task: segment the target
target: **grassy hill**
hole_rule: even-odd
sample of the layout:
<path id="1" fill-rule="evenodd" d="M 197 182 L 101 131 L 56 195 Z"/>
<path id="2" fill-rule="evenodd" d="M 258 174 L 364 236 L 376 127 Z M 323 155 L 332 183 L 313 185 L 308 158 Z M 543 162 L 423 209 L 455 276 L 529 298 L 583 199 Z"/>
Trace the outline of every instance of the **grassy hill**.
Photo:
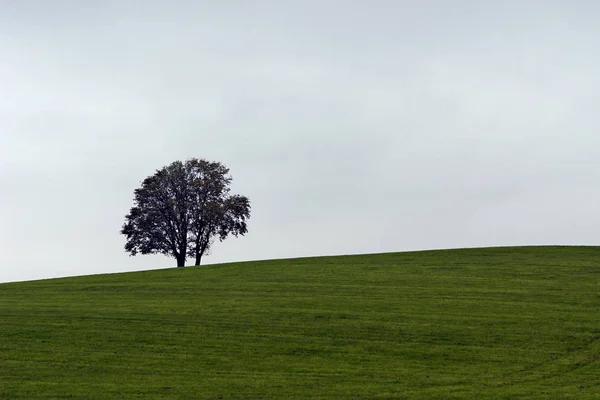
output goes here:
<path id="1" fill-rule="evenodd" d="M 104 399 L 108 398 L 199 399 L 305 398 L 370 399 L 600 399 L 600 247 L 526 247 L 437 251 L 263 261 L 4 284 L 0 285 L 0 399 Z"/>

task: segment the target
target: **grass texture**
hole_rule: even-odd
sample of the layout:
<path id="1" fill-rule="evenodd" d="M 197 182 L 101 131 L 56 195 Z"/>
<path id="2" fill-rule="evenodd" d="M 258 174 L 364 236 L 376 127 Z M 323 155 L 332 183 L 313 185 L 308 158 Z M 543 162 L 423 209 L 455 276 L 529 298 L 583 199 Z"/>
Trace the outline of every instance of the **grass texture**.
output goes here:
<path id="1" fill-rule="evenodd" d="M 600 247 L 523 247 L 453 250 L 263 261 L 0 284 L 0 399 L 484 399 L 600 399 Z"/>

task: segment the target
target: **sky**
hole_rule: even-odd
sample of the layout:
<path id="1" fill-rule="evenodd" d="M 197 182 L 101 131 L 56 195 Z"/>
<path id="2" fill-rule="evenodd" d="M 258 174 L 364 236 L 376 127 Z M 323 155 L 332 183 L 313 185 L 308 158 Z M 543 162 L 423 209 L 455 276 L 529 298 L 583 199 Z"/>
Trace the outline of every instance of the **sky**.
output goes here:
<path id="1" fill-rule="evenodd" d="M 70 0 L 0 0 L 0 282 L 174 267 L 175 260 L 158 255 L 130 257 L 123 249 L 125 238 L 118 233 L 142 179 L 173 161 L 195 157 L 225 163 L 233 175 L 232 192 L 249 196 L 252 206 L 248 235 L 216 244 L 204 263 L 464 247 L 547 244 L 598 244 L 600 235 L 600 137 L 598 113 L 600 102 L 600 2 L 590 0 L 440 1 L 340 1 L 326 0 L 252 1 L 112 0 L 93 2 Z"/>

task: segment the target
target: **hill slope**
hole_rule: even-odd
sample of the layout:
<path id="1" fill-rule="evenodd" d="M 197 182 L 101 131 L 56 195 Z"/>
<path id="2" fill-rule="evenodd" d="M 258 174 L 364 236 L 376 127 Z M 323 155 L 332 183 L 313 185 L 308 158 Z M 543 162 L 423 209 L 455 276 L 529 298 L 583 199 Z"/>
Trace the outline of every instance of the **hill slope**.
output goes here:
<path id="1" fill-rule="evenodd" d="M 527 247 L 439 251 L 265 261 L 6 284 L 0 285 L 0 399 L 68 398 L 77 399 L 135 398 L 191 399 L 306 398 L 432 399 L 557 398 L 596 399 L 600 396 L 600 247 Z"/>

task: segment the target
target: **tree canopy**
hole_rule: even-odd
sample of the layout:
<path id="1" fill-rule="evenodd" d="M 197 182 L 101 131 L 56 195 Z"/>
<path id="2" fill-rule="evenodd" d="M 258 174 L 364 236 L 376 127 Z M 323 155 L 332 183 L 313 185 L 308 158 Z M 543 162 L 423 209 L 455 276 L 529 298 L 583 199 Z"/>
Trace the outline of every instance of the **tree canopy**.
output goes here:
<path id="1" fill-rule="evenodd" d="M 125 250 L 133 256 L 137 254 L 153 254 L 158 253 L 174 257 L 179 268 L 184 266 L 188 256 L 195 259 L 195 265 L 200 265 L 202 256 L 208 253 L 216 238 L 223 242 L 229 235 L 237 236 L 247 234 L 247 221 L 250 216 L 250 200 L 245 196 L 230 193 L 232 178 L 229 174 L 229 169 L 219 162 L 212 162 L 202 159 L 193 158 L 184 162 L 176 161 L 158 170 L 143 181 L 141 187 L 134 191 L 134 205 L 126 216 L 121 232 L 126 238 Z"/>

